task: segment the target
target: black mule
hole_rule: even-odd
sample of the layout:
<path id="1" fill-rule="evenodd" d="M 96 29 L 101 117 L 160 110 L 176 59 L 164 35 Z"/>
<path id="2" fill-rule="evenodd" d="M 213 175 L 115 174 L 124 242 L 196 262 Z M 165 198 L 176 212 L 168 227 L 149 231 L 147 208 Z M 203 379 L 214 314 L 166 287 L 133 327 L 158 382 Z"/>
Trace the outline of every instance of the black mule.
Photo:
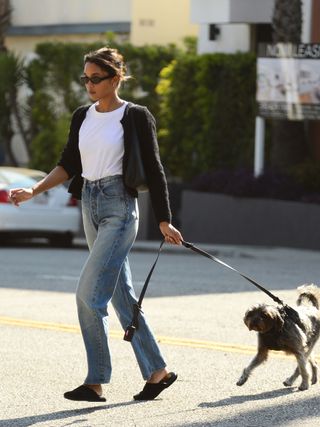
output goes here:
<path id="1" fill-rule="evenodd" d="M 94 390 L 89 387 L 85 385 L 82 385 L 77 388 L 71 391 L 64 393 L 64 397 L 69 400 L 78 401 L 99 402 L 105 402 L 107 398 L 99 396 Z"/>
<path id="2" fill-rule="evenodd" d="M 134 394 L 134 399 L 137 400 L 152 400 L 156 398 L 162 391 L 172 385 L 176 380 L 178 376 L 173 372 L 169 372 L 161 381 L 157 383 L 146 383 L 143 389 L 139 394 L 135 395 Z"/>

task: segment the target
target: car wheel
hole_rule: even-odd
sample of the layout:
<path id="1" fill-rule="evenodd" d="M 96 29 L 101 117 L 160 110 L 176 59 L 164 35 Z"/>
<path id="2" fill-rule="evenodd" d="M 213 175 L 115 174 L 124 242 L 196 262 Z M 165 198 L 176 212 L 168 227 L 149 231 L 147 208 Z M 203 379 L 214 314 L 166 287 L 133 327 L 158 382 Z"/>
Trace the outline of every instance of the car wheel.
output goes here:
<path id="1" fill-rule="evenodd" d="M 67 233 L 63 234 L 58 234 L 50 237 L 49 240 L 51 246 L 56 247 L 72 247 L 73 239 L 73 235 L 70 233 Z"/>

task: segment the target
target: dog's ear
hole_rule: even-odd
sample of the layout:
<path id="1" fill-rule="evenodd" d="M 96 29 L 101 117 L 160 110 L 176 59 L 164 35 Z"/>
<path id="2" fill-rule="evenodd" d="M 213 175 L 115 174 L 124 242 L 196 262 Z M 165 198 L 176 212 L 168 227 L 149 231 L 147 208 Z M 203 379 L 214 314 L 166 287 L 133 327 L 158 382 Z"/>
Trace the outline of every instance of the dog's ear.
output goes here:
<path id="1" fill-rule="evenodd" d="M 249 330 L 251 329 L 250 326 L 250 317 L 246 316 L 248 315 L 246 314 L 243 319 L 244 323 Z"/>
<path id="2" fill-rule="evenodd" d="M 250 331 L 254 329 L 255 329 L 254 324 L 255 324 L 257 319 L 260 318 L 260 315 L 263 305 L 257 305 L 253 306 L 247 310 L 244 316 L 243 320 L 246 326 Z"/>
<path id="3" fill-rule="evenodd" d="M 246 326 L 250 331 L 251 329 L 251 323 L 253 311 L 253 308 L 252 308 L 248 310 L 247 310 L 244 316 L 243 321 Z"/>

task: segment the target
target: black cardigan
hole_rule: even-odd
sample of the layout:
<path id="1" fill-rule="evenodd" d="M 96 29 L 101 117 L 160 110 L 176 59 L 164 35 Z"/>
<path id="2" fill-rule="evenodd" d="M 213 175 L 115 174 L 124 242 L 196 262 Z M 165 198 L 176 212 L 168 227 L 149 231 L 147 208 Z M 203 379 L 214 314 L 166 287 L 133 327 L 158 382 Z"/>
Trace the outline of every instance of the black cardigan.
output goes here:
<path id="1" fill-rule="evenodd" d="M 160 159 L 157 139 L 155 119 L 146 107 L 133 104 L 129 102 L 126 107 L 121 121 L 124 132 L 124 143 L 123 174 L 125 174 L 128 156 L 130 155 L 130 146 L 131 126 L 129 118 L 129 114 L 134 114 L 134 120 L 139 140 L 142 160 L 144 167 L 152 205 L 158 224 L 162 221 L 171 222 L 171 215 L 166 177 Z M 79 148 L 79 132 L 81 125 L 85 118 L 90 105 L 79 107 L 73 114 L 67 143 L 61 155 L 58 165 L 63 167 L 72 181 L 69 186 L 69 192 L 80 201 L 81 197 L 81 191 L 83 183 L 81 158 Z M 126 186 L 128 193 L 135 197 L 139 196 L 136 190 Z"/>

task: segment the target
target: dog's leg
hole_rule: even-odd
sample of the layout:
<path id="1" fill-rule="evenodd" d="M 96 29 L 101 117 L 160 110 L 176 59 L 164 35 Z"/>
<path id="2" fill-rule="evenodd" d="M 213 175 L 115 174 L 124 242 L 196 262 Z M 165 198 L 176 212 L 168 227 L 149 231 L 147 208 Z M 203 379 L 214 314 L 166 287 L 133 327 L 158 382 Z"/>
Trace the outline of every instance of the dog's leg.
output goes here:
<path id="1" fill-rule="evenodd" d="M 242 374 L 236 384 L 241 387 L 248 379 L 254 369 L 267 360 L 268 353 L 268 349 L 264 348 L 260 348 L 259 347 L 258 352 L 247 367 L 243 370 Z"/>
<path id="2" fill-rule="evenodd" d="M 317 383 L 318 371 L 318 366 L 316 361 L 312 355 L 309 358 L 309 362 L 311 366 L 312 372 L 311 383 L 312 385 Z M 293 385 L 293 384 L 300 374 L 300 372 L 299 367 L 297 367 L 293 374 L 284 381 L 283 384 L 288 387 Z"/>
<path id="3" fill-rule="evenodd" d="M 300 392 L 301 391 L 306 390 L 309 388 L 309 384 L 310 376 L 307 369 L 307 362 L 308 360 L 305 354 L 301 353 L 299 353 L 295 355 L 297 360 L 301 376 L 302 376 L 302 381 L 299 387 Z"/>
<path id="4" fill-rule="evenodd" d="M 317 383 L 318 379 L 318 366 L 316 360 L 314 358 L 313 354 L 310 354 L 309 358 L 309 362 L 311 366 L 312 370 L 311 384 L 313 385 Z"/>
<path id="5" fill-rule="evenodd" d="M 286 387 L 289 387 L 293 385 L 293 384 L 300 374 L 300 372 L 299 367 L 297 367 L 291 376 L 286 379 L 283 383 Z"/>
<path id="6" fill-rule="evenodd" d="M 311 366 L 312 371 L 311 384 L 313 385 L 317 383 L 318 379 L 318 366 L 314 356 L 313 350 L 316 343 L 316 341 L 314 341 L 310 347 L 308 352 L 307 355 L 306 355 Z"/>

